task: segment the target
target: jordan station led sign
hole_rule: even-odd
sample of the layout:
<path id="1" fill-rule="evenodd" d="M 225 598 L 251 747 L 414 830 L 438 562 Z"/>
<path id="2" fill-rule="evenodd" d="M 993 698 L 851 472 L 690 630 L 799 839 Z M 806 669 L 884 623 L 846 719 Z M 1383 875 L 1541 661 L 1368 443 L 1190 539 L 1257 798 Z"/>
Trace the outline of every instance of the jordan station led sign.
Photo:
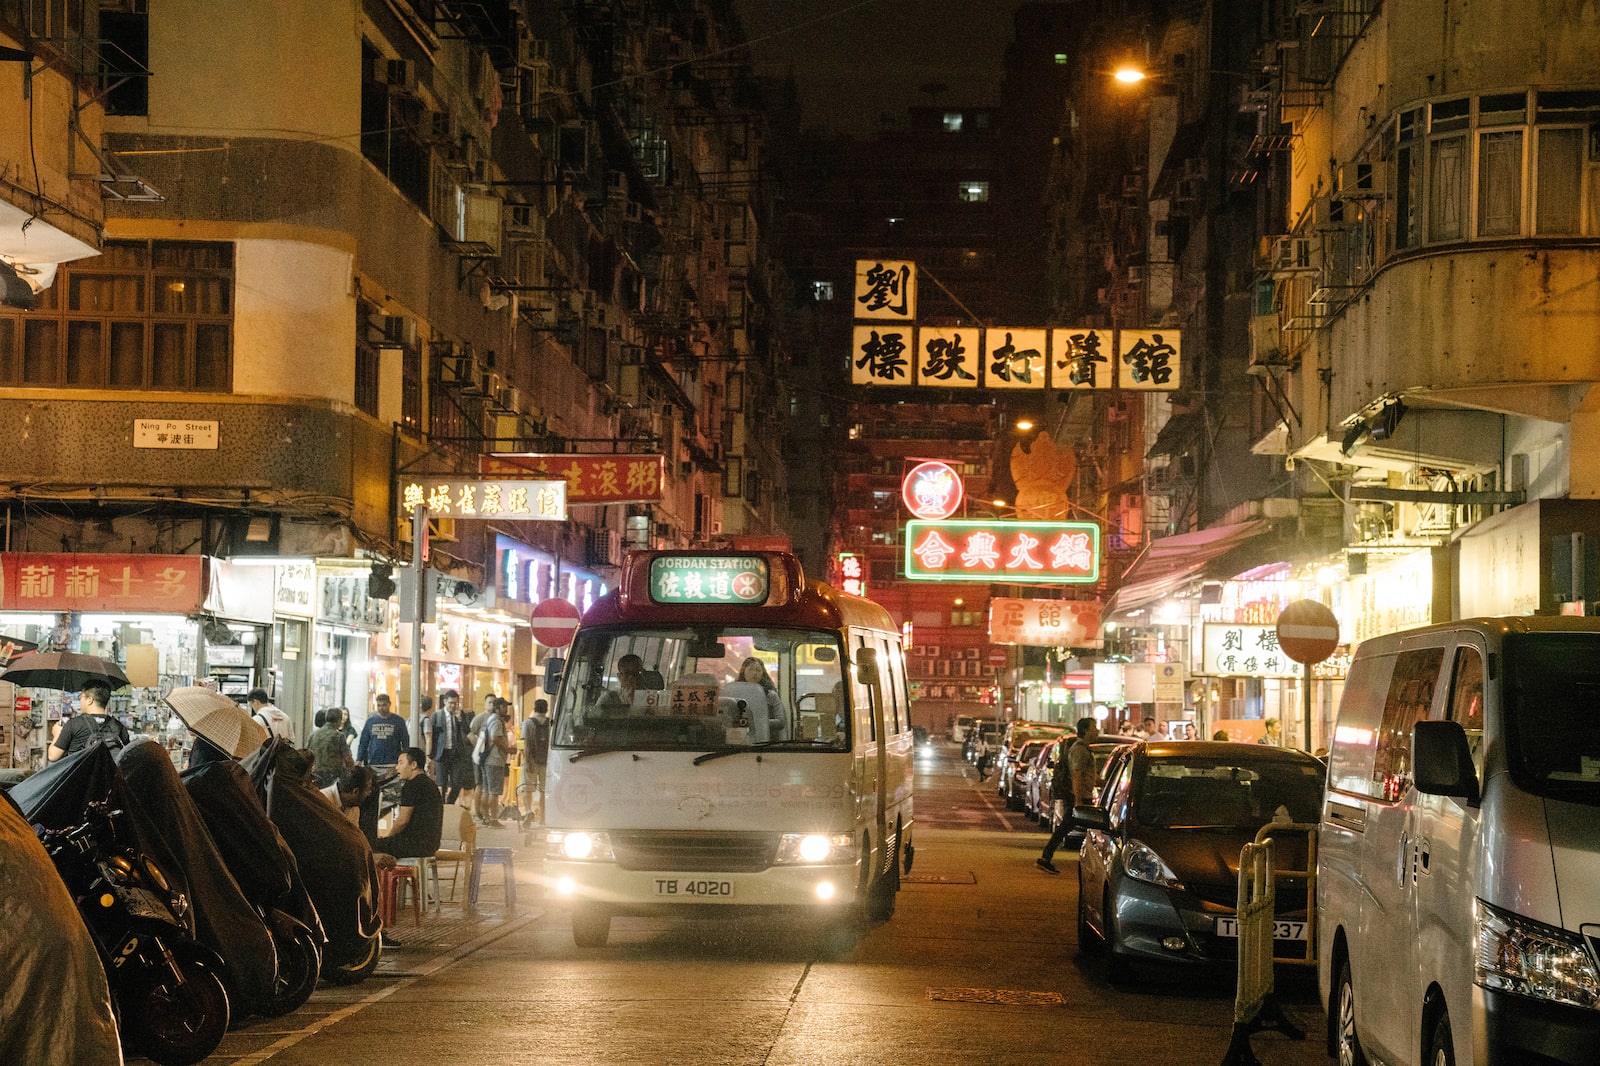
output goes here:
<path id="1" fill-rule="evenodd" d="M 1020 584 L 1086 584 L 1098 581 L 1100 568 L 1100 529 L 1096 523 L 982 519 L 977 520 L 909 521 L 905 533 L 905 576 L 911 580 L 1015 583 Z"/>

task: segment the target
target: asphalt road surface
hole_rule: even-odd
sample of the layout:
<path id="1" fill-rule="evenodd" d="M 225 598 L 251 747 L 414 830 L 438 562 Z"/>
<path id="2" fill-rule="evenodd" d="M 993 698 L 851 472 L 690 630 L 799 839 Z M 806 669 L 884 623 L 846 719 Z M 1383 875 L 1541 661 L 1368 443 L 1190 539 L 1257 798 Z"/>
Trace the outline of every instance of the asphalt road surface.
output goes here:
<path id="1" fill-rule="evenodd" d="M 938 744 L 918 758 L 917 858 L 892 921 L 871 929 L 846 954 L 830 958 L 821 929 L 805 923 L 615 919 L 607 948 L 576 949 L 564 914 L 537 899 L 537 869 L 525 872 L 521 908 L 459 947 L 383 973 L 352 989 L 322 988 L 308 1005 L 287 1018 L 247 1021 L 208 1062 L 316 1066 L 414 1063 L 507 1066 L 514 1064 L 877 1064 L 1056 1063 L 1092 1066 L 1221 1063 L 1228 1047 L 1233 1007 L 1232 972 L 1163 978 L 1143 973 L 1131 986 L 1112 989 L 1098 960 L 1079 955 L 1075 942 L 1075 856 L 1058 854 L 1061 876 L 1051 877 L 1033 866 L 1045 837 L 1031 822 L 1005 809 L 991 782 L 979 785 L 952 745 Z M 1301 1042 L 1271 1032 L 1254 1036 L 1253 1051 L 1267 1065 L 1327 1063 L 1314 981 L 1301 973 L 1279 984 L 1288 1015 L 1308 1031 Z"/>

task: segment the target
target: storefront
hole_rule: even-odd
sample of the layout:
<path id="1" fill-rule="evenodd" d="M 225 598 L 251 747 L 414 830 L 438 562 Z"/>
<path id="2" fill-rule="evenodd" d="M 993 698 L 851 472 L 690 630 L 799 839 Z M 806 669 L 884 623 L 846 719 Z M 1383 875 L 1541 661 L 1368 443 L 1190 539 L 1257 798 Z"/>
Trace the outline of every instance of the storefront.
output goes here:
<path id="1" fill-rule="evenodd" d="M 136 734 L 153 735 L 172 745 L 181 745 L 182 732 L 167 733 L 171 714 L 160 698 L 174 687 L 192 684 L 203 669 L 200 625 L 194 620 L 201 610 L 207 560 L 200 556 L 25 553 L 3 553 L 0 564 L 0 634 L 48 649 L 94 655 L 119 664 L 131 682 L 129 687 L 113 694 L 111 710 Z M 0 765 L 16 768 L 40 768 L 53 730 L 63 713 L 76 713 L 76 693 L 44 688 L 24 689 L 0 682 Z"/>
<path id="2" fill-rule="evenodd" d="M 309 677 L 311 706 L 318 710 L 340 707 L 348 709 L 350 725 L 359 730 L 375 706 L 373 697 L 380 692 L 388 694 L 397 713 L 407 713 L 409 688 L 401 686 L 401 678 L 391 675 L 374 654 L 374 646 L 398 607 L 390 600 L 369 596 L 370 563 L 362 560 L 317 560 L 313 577 L 315 589 L 311 622 Z M 288 574 L 294 603 L 277 607 L 287 633 L 299 607 L 299 594 L 309 575 L 297 569 Z"/>

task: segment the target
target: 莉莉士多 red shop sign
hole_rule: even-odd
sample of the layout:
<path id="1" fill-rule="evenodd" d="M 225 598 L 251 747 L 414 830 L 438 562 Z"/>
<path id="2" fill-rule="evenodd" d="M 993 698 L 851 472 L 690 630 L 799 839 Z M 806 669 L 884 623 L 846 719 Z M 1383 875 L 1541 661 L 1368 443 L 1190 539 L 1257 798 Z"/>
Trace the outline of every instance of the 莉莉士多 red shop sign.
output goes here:
<path id="1" fill-rule="evenodd" d="M 3 553 L 0 562 L 0 610 L 147 613 L 190 613 L 200 610 L 203 600 L 204 557 L 196 555 L 62 553 Z"/>

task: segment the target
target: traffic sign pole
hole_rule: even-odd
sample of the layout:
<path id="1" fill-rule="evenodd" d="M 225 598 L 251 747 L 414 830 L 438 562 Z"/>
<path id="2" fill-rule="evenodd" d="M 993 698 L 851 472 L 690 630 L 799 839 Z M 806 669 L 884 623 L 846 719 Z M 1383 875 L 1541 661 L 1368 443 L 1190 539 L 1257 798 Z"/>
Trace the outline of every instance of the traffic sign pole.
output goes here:
<path id="1" fill-rule="evenodd" d="M 422 667 L 424 583 L 428 576 L 427 558 L 428 552 L 427 536 L 428 522 L 426 505 L 419 504 L 414 508 L 412 527 L 413 561 L 410 575 L 414 583 L 413 612 L 410 661 L 411 675 L 409 702 L 411 727 L 420 731 L 422 727 L 420 720 L 422 685 Z"/>

